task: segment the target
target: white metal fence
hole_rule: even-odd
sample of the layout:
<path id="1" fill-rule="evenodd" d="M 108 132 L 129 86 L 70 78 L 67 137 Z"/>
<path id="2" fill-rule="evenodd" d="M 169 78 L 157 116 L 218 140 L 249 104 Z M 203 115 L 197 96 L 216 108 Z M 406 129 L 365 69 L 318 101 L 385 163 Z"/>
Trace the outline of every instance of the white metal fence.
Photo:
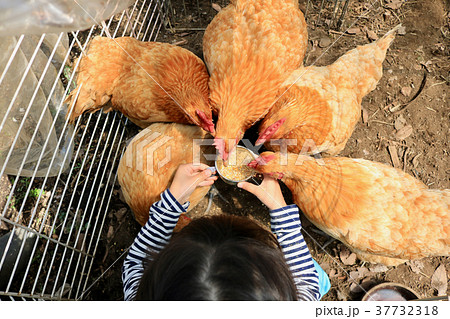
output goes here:
<path id="1" fill-rule="evenodd" d="M 73 129 L 64 118 L 63 100 L 74 87 L 74 75 L 78 67 L 73 61 L 86 47 L 90 39 L 95 35 L 132 36 L 143 41 L 155 40 L 162 27 L 166 14 L 166 0 L 139 0 L 126 10 L 104 22 L 85 31 L 36 36 L 23 35 L 16 37 L 13 50 L 0 72 L 0 86 L 6 92 L 15 91 L 10 100 L 2 102 L 9 106 L 1 110 L 0 134 L 4 130 L 1 136 L 0 173 L 4 190 L 0 208 L 0 295 L 2 299 L 32 298 L 37 299 L 82 299 L 88 284 L 93 262 L 107 213 L 115 179 L 115 167 L 119 161 L 123 149 L 124 125 L 127 120 L 117 113 L 100 113 L 78 118 Z M 28 62 L 21 73 L 14 66 L 23 53 L 31 52 L 31 56 L 26 56 Z M 17 123 L 15 136 L 7 133 L 7 123 L 11 120 Z M 55 106 L 55 93 L 63 82 L 64 92 Z M 43 90 L 44 99 L 35 104 L 44 83 L 54 83 Z M 15 76 L 20 79 L 13 88 L 10 79 Z M 13 114 L 18 103 L 20 116 Z M 31 51 L 26 47 L 31 43 L 36 45 Z M 36 160 L 31 164 L 26 161 L 31 157 Z M 11 166 L 15 167 L 16 173 L 11 175 Z M 27 81 L 31 74 L 36 81 Z M 47 146 L 51 143 L 56 144 L 51 148 Z M 37 93 L 27 95 L 30 90 Z M 33 67 L 39 64 L 40 70 Z M 26 102 L 24 96 L 30 98 Z M 46 61 L 41 60 L 46 55 Z M 49 72 L 53 68 L 56 72 Z"/>

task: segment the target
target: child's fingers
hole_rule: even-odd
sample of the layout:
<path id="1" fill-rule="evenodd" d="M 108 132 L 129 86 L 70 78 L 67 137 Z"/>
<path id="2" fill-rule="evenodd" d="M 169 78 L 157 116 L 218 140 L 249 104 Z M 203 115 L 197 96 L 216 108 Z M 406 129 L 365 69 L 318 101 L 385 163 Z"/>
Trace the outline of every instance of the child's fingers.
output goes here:
<path id="1" fill-rule="evenodd" d="M 216 176 L 211 176 L 209 177 L 202 182 L 199 183 L 198 186 L 206 186 L 211 185 L 216 181 L 218 177 Z"/>
<path id="2" fill-rule="evenodd" d="M 259 198 L 263 195 L 262 192 L 263 192 L 261 188 L 258 186 L 254 184 L 247 182 L 241 182 L 237 184 L 238 187 L 243 189 L 253 194 Z"/>
<path id="3" fill-rule="evenodd" d="M 198 186 L 208 186 L 213 184 L 218 178 L 217 176 L 211 176 L 209 177 L 203 181 L 198 184 Z"/>
<path id="4" fill-rule="evenodd" d="M 270 176 L 269 176 L 265 174 L 264 177 L 263 181 L 264 185 L 267 185 L 267 187 L 275 187 L 276 189 L 277 185 L 279 188 L 279 184 L 278 180 L 275 179 Z"/>
<path id="5" fill-rule="evenodd" d="M 206 180 L 198 184 L 199 187 L 208 186 L 212 185 L 213 184 L 215 180 Z"/>
<path id="6" fill-rule="evenodd" d="M 196 179 L 194 183 L 197 186 L 204 181 L 210 177 L 211 177 L 212 173 L 210 170 L 209 170 L 206 169 L 201 172 L 200 172 L 195 175 L 195 179 Z"/>
<path id="7" fill-rule="evenodd" d="M 205 164 L 201 163 L 198 163 L 194 164 L 190 164 L 193 172 L 198 172 L 206 170 L 209 166 Z"/>

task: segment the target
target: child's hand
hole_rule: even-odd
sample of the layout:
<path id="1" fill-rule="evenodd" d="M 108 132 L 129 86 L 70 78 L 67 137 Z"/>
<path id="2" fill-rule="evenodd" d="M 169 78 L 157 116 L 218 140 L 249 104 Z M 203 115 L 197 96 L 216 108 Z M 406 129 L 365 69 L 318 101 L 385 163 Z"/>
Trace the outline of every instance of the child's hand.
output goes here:
<path id="1" fill-rule="evenodd" d="M 211 176 L 212 172 L 209 170 L 207 165 L 201 163 L 196 165 L 192 164 L 183 164 L 178 167 L 171 185 L 169 189 L 172 194 L 177 200 L 179 203 L 183 204 L 187 201 L 189 197 L 198 186 L 208 186 L 213 184 L 216 179 L 217 181 L 217 176 Z"/>
<path id="2" fill-rule="evenodd" d="M 279 182 L 275 179 L 265 174 L 263 182 L 259 186 L 251 183 L 245 182 L 240 182 L 237 186 L 253 194 L 271 210 L 277 209 L 286 206 L 286 204 L 279 185 Z"/>

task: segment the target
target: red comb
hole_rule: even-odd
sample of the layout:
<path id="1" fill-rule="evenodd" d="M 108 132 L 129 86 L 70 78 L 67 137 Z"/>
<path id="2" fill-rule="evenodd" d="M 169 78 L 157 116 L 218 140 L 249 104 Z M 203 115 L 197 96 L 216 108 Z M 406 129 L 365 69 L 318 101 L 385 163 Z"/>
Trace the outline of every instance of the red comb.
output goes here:
<path id="1" fill-rule="evenodd" d="M 256 142 L 255 145 L 256 146 L 264 143 L 273 136 L 279 128 L 286 120 L 286 118 L 282 118 L 271 125 L 264 130 L 259 136 L 259 137 Z"/>
<path id="2" fill-rule="evenodd" d="M 208 118 L 204 112 L 197 109 L 196 112 L 196 113 L 199 117 L 201 122 L 201 127 L 208 131 L 212 134 L 215 134 L 215 130 L 214 125 L 211 118 Z"/>

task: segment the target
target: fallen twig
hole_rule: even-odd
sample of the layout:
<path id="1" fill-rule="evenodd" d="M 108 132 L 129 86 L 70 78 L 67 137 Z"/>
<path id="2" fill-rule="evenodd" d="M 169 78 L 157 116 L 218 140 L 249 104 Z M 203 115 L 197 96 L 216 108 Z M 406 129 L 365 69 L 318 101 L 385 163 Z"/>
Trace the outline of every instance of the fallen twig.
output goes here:
<path id="1" fill-rule="evenodd" d="M 186 44 L 188 43 L 188 41 L 184 39 L 173 43 L 171 44 L 173 45 L 178 45 L 176 46 Z"/>
<path id="2" fill-rule="evenodd" d="M 403 165 L 403 171 L 406 171 L 407 161 L 407 153 L 409 149 L 409 147 L 406 147 L 405 152 L 404 150 Z"/>
<path id="3" fill-rule="evenodd" d="M 414 95 L 408 102 L 392 107 L 389 108 L 389 111 L 394 114 L 398 114 L 407 108 L 411 102 L 415 100 L 420 94 L 423 90 L 426 84 L 427 74 L 427 73 L 425 70 L 421 84 L 418 90 Z"/>
<path id="4" fill-rule="evenodd" d="M 337 34 L 345 36 L 349 36 L 352 37 L 356 35 L 354 34 L 350 34 L 343 32 L 336 31 L 332 30 L 329 30 L 329 33 Z"/>
<path id="5" fill-rule="evenodd" d="M 388 148 L 389 153 L 394 167 L 396 168 L 400 168 L 401 167 L 400 162 L 398 158 L 398 154 L 395 146 L 391 145 L 389 145 Z"/>
<path id="6" fill-rule="evenodd" d="M 178 32 L 193 31 L 204 31 L 207 29 L 205 28 L 174 28 L 174 33 Z"/>
<path id="7" fill-rule="evenodd" d="M 371 122 L 383 124 L 390 125 L 394 126 L 394 123 L 390 123 L 377 120 L 371 120 L 370 122 L 369 120 L 369 124 Z"/>

